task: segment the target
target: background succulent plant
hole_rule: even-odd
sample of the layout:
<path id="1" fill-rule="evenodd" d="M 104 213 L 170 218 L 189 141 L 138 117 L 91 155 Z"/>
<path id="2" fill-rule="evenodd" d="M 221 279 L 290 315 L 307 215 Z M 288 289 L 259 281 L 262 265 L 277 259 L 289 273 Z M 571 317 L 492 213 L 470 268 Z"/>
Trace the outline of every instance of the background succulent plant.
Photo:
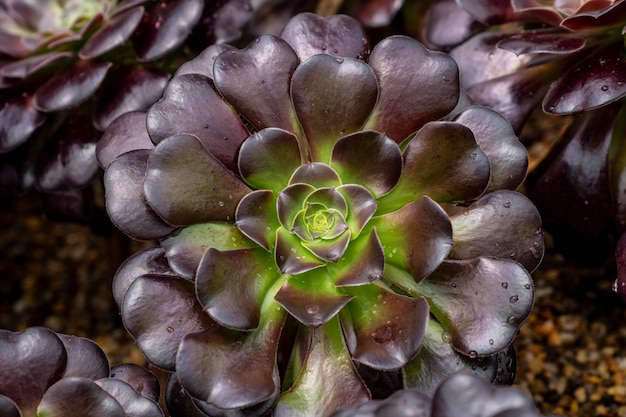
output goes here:
<path id="1" fill-rule="evenodd" d="M 371 52 L 360 24 L 344 14 L 325 18 L 306 12 L 292 18 L 279 36 L 263 35 L 242 50 L 214 45 L 181 68 L 165 88 L 163 97 L 146 112 L 127 113 L 110 125 L 98 145 L 98 158 L 105 171 L 107 210 L 112 220 L 126 235 L 139 240 L 160 240 L 160 247 L 138 252 L 120 267 L 114 281 L 114 294 L 126 326 L 150 362 L 173 373 L 168 387 L 170 408 L 195 415 L 232 412 L 260 415 L 273 407 L 275 416 L 328 415 L 341 405 L 356 405 L 370 398 L 371 381 L 377 380 L 386 393 L 402 384 L 432 392 L 443 378 L 458 369 L 472 370 L 493 381 L 502 362 L 513 361 L 510 343 L 530 311 L 534 296 L 530 272 L 540 263 L 544 251 L 539 214 L 529 200 L 514 190 L 526 176 L 527 154 L 504 117 L 483 107 L 457 107 L 460 93 L 456 63 L 446 54 L 428 50 L 412 38 L 397 36 L 384 39 Z"/>
<path id="2" fill-rule="evenodd" d="M 17 333 L 0 328 L 0 414 L 5 417 L 32 417 L 36 416 L 57 417 L 79 416 L 84 417 L 122 417 L 126 416 L 149 417 L 161 417 L 165 414 L 158 405 L 160 390 L 158 379 L 148 369 L 132 364 L 118 364 L 111 369 L 104 353 L 96 343 L 89 339 L 57 333 L 42 327 L 31 327 Z"/>
<path id="3" fill-rule="evenodd" d="M 554 116 L 571 116 L 551 151 L 529 176 L 527 183 L 528 193 L 541 212 L 546 229 L 555 236 L 559 248 L 574 261 L 604 261 L 614 246 L 616 238 L 624 232 L 624 135 L 626 80 L 626 60 L 624 56 L 624 30 L 626 23 L 626 1 L 602 1 L 517 2 L 509 1 L 445 1 L 433 3 L 426 24 L 425 37 L 430 43 L 449 50 L 459 64 L 462 86 L 473 100 L 501 112 L 509 119 L 517 132 L 521 131 L 533 111 L 535 124 L 542 111 L 551 116 L 541 127 L 559 123 Z"/>

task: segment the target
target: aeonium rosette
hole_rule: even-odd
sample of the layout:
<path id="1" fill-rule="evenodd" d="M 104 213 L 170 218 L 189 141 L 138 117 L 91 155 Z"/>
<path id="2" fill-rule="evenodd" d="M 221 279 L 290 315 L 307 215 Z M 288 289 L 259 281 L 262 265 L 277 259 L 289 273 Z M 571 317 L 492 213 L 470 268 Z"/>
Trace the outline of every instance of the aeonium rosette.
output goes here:
<path id="1" fill-rule="evenodd" d="M 530 201 L 513 190 L 524 178 L 528 157 L 508 123 L 497 113 L 481 107 L 457 108 L 459 93 L 457 65 L 444 53 L 429 51 L 411 37 L 395 36 L 383 40 L 370 52 L 358 22 L 342 14 L 325 19 L 307 12 L 291 19 L 279 36 L 263 35 L 243 50 L 214 45 L 180 69 L 168 85 L 161 100 L 144 113 L 129 113 L 114 122 L 99 143 L 98 155 L 105 172 L 107 208 L 112 221 L 129 236 L 142 240 L 160 239 L 160 247 L 139 252 L 125 262 L 116 273 L 113 290 L 125 324 L 150 362 L 171 372 L 168 403 L 172 415 L 262 415 L 274 407 L 274 416 L 326 416 L 338 408 L 367 401 L 371 391 L 407 386 L 433 391 L 444 376 L 464 368 L 492 380 L 511 378 L 497 371 L 511 368 L 514 358 L 508 347 L 532 306 L 533 289 L 529 271 L 537 267 L 544 251 L 539 216 Z"/>

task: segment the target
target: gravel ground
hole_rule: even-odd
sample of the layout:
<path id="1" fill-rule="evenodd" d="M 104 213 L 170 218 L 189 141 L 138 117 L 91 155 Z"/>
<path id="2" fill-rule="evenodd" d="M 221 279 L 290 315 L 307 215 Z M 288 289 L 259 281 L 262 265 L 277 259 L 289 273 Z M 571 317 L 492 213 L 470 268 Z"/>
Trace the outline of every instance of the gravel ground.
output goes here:
<path id="1" fill-rule="evenodd" d="M 0 328 L 18 330 L 37 325 L 46 326 L 60 332 L 90 337 L 102 346 L 111 363 L 127 362 L 146 364 L 122 325 L 110 291 L 111 279 L 119 263 L 132 252 L 147 245 L 133 243 L 116 233 L 111 236 L 95 235 L 88 226 L 65 223 L 54 223 L 43 219 L 35 203 L 28 198 L 14 199 L 1 198 L 0 203 L 0 277 Z M 564 261 L 551 247 L 548 235 L 548 249 L 543 264 L 534 274 L 536 286 L 536 302 L 532 315 L 523 326 L 515 343 L 518 353 L 518 372 L 515 385 L 531 393 L 542 412 L 584 417 L 601 416 L 626 416 L 626 337 L 626 308 L 610 289 L 616 272 L 612 266 L 593 268 L 576 267 Z"/>

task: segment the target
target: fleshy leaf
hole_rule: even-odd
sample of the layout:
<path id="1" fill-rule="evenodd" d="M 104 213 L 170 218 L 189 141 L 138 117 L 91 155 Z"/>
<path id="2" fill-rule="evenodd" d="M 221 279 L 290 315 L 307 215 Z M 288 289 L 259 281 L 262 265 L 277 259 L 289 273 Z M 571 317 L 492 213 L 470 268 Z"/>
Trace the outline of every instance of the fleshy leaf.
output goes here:
<path id="1" fill-rule="evenodd" d="M 483 29 L 483 25 L 479 23 L 454 0 L 440 0 L 430 4 L 426 12 L 425 17 L 426 24 L 424 30 L 424 36 L 427 45 L 436 46 L 440 50 L 446 50 L 461 43 L 472 36 L 474 33 Z"/>
<path id="2" fill-rule="evenodd" d="M 236 49 L 232 46 L 227 44 L 213 44 L 204 49 L 202 52 L 192 59 L 181 64 L 176 71 L 174 77 L 185 74 L 200 74 L 205 76 L 212 80 L 213 78 L 213 72 L 214 62 L 218 55 L 226 51 L 230 51 Z"/>
<path id="3" fill-rule="evenodd" d="M 397 211 L 373 218 L 370 222 L 371 226 L 375 228 L 384 248 L 387 263 L 395 265 L 408 272 L 418 283 L 437 267 L 448 254 L 452 246 L 452 229 L 449 218 L 437 203 L 426 196 L 417 201 L 409 204 Z"/>
<path id="4" fill-rule="evenodd" d="M 124 381 L 112 378 L 105 378 L 94 381 L 100 388 L 114 398 L 122 407 L 127 417 L 163 417 L 164 415 L 162 411 L 156 402 L 137 393 L 133 387 Z"/>
<path id="5" fill-rule="evenodd" d="M 144 7 L 136 7 L 117 15 L 110 20 L 88 39 L 79 51 L 79 58 L 86 60 L 100 56 L 124 44 L 130 37 L 142 18 L 144 11 Z"/>
<path id="6" fill-rule="evenodd" d="M 459 80 L 457 65 L 451 57 L 442 52 L 429 50 L 416 40 L 405 36 L 389 36 L 376 45 L 368 61 L 377 76 L 379 85 L 379 97 L 375 107 L 364 128 L 384 133 L 398 143 L 402 142 L 410 135 L 423 126 L 426 122 L 439 119 L 453 110 L 459 99 Z"/>
<path id="7" fill-rule="evenodd" d="M 61 334 L 57 333 L 57 337 L 61 340 L 65 348 L 67 355 L 67 363 L 63 378 L 72 377 L 80 377 L 94 380 L 107 377 L 109 376 L 109 363 L 105 354 L 99 346 L 93 341 L 86 338 Z"/>
<path id="8" fill-rule="evenodd" d="M 136 252 L 124 261 L 117 270 L 113 279 L 112 289 L 113 297 L 119 309 L 121 309 L 123 299 L 128 289 L 134 280 L 143 275 L 160 275 L 175 276 L 168 264 L 164 250 L 160 247 L 153 247 Z"/>
<path id="9" fill-rule="evenodd" d="M 388 192 L 396 185 L 402 170 L 402 153 L 397 144 L 382 133 L 371 131 L 361 131 L 341 138 L 334 146 L 330 165 L 337 171 L 344 184 L 352 183 L 365 186 L 374 196 L 378 197 Z"/>
<path id="10" fill-rule="evenodd" d="M 270 285 L 277 280 L 279 273 L 271 255 L 261 248 L 220 251 L 210 247 L 202 258 L 196 274 L 196 294 L 205 311 L 217 322 L 223 326 L 239 330 L 251 330 L 257 328 L 260 316 L 261 304 Z"/>
<path id="11" fill-rule="evenodd" d="M 302 246 L 300 237 L 279 226 L 276 233 L 275 261 L 282 274 L 299 274 L 322 266 L 326 263 L 315 256 L 307 249 Z"/>
<path id="12" fill-rule="evenodd" d="M 149 158 L 144 183 L 144 190 L 146 198 L 151 207 L 169 224 L 179 226 L 210 221 L 234 219 L 235 210 L 238 203 L 250 190 L 220 163 L 218 159 L 208 152 L 197 138 L 190 135 L 182 134 L 170 137 L 158 143 Z"/>
<path id="13" fill-rule="evenodd" d="M 556 114 L 570 114 L 597 108 L 620 99 L 626 95 L 626 61 L 620 48 L 615 48 L 613 44 L 588 57 L 566 73 L 562 78 L 554 83 L 544 97 L 543 108 L 547 113 Z"/>
<path id="14" fill-rule="evenodd" d="M 448 260 L 443 262 L 428 278 L 419 284 L 419 291 L 429 299 L 432 313 L 449 333 L 451 342 L 454 348 L 471 357 L 485 356 L 493 354 L 507 348 L 518 331 L 520 325 L 526 320 L 532 307 L 534 290 L 532 279 L 526 270 L 517 262 L 495 258 L 480 257 L 475 259 L 458 261 Z"/>
<path id="15" fill-rule="evenodd" d="M 278 194 L 277 201 L 277 212 L 278 218 L 283 227 L 290 231 L 293 226 L 296 216 L 300 210 L 304 209 L 306 198 L 316 189 L 311 185 L 298 182 L 286 188 Z"/>
<path id="16" fill-rule="evenodd" d="M 148 275 L 144 275 L 136 279 L 130 286 L 124 299 L 121 314 L 126 327 L 147 359 L 156 366 L 169 371 L 174 371 L 178 349 L 183 337 L 188 334 L 205 330 L 215 325 L 202 309 L 196 298 L 193 285 L 185 280 L 178 278 Z"/>
<path id="17" fill-rule="evenodd" d="M 317 327 L 327 322 L 335 316 L 353 297 L 339 292 L 332 282 L 326 269 L 324 268 L 292 276 L 280 289 L 275 297 L 276 301 L 282 305 L 291 315 L 306 326 Z"/>
<path id="18" fill-rule="evenodd" d="M 338 262 L 327 264 L 326 268 L 335 286 L 339 287 L 344 286 L 354 286 L 363 285 L 382 278 L 385 264 L 384 253 L 382 246 L 375 230 L 372 230 L 367 237 L 364 235 L 352 241 Z"/>
<path id="19" fill-rule="evenodd" d="M 114 366 L 110 370 L 110 377 L 123 381 L 130 385 L 137 393 L 145 397 L 154 401 L 159 401 L 160 391 L 160 386 L 158 378 L 151 372 L 142 366 L 130 363 L 123 363 Z"/>
<path id="20" fill-rule="evenodd" d="M 579 35 L 555 29 L 539 29 L 519 32 L 503 39 L 497 43 L 497 47 L 510 51 L 518 55 L 540 53 L 547 53 L 556 55 L 573 53 L 579 51 L 585 47 L 586 40 Z"/>
<path id="21" fill-rule="evenodd" d="M 231 223 L 213 222 L 189 226 L 179 230 L 175 233 L 161 241 L 161 247 L 165 250 L 166 256 L 170 266 L 175 273 L 189 280 L 193 280 L 198 265 L 205 251 L 210 248 L 221 250 L 231 250 L 255 247 L 255 244 L 244 235 Z"/>
<path id="22" fill-rule="evenodd" d="M 506 190 L 500 190 L 485 195 L 465 210 L 450 217 L 452 224 L 454 244 L 449 255 L 450 259 L 469 259 L 481 256 L 490 256 L 514 260 L 520 263 L 529 271 L 534 271 L 541 262 L 544 252 L 544 242 L 541 227 L 541 218 L 537 209 L 528 198 L 519 193 Z"/>
<path id="23" fill-rule="evenodd" d="M 352 184 L 348 184 L 337 187 L 337 191 L 343 195 L 347 204 L 347 217 L 346 221 L 351 233 L 351 238 L 354 239 L 358 236 L 363 228 L 369 221 L 376 211 L 378 202 L 370 193 L 366 188 L 360 185 Z"/>
<path id="24" fill-rule="evenodd" d="M 151 61 L 160 58 L 173 51 L 183 43 L 201 17 L 204 3 L 202 0 L 172 0 L 165 2 L 156 2 L 144 15 L 142 21 L 134 34 L 132 39 L 134 48 L 139 59 L 145 61 Z"/>
<path id="25" fill-rule="evenodd" d="M 316 54 L 329 54 L 334 56 L 364 59 L 368 51 L 368 46 L 365 34 L 359 23 L 354 19 L 345 15 L 335 15 L 328 17 L 322 17 L 312 13 L 300 13 L 290 19 L 279 36 L 286 40 L 294 50 L 302 63 Z"/>
<path id="26" fill-rule="evenodd" d="M 321 327 L 310 330 L 309 346 L 302 369 L 295 382 L 279 399 L 274 412 L 274 417 L 294 417 L 325 416 L 340 408 L 356 406 L 370 399 L 370 393 L 356 370 L 344 341 L 338 319 L 334 318 Z"/>
<path id="27" fill-rule="evenodd" d="M 12 151 L 27 141 L 36 128 L 42 124 L 44 120 L 44 115 L 34 108 L 33 97 L 24 92 L 24 95 L 9 97 L 5 96 L 0 101 L 0 154 Z"/>
<path id="28" fill-rule="evenodd" d="M 243 142 L 249 135 L 247 130 L 237 115 L 227 103 L 223 101 L 211 86 L 211 79 L 199 74 L 186 74 L 173 78 L 167 85 L 162 98 L 149 109 L 146 122 L 149 133 L 153 141 L 157 143 L 172 135 L 183 133 L 196 135 L 209 152 L 233 172 L 237 172 L 237 156 L 239 148 Z"/>
<path id="29" fill-rule="evenodd" d="M 331 262 L 337 262 L 342 257 L 350 242 L 351 237 L 349 230 L 339 236 L 331 240 L 319 239 L 310 242 L 302 241 L 302 245 L 310 251 L 316 256 L 324 261 Z"/>
<path id="30" fill-rule="evenodd" d="M 0 394 L 9 398 L 17 405 L 23 416 L 35 415 L 35 410 L 43 395 L 49 387 L 62 377 L 66 365 L 67 355 L 63 344 L 53 331 L 40 327 L 30 327 L 19 333 L 0 329 Z"/>
<path id="31" fill-rule="evenodd" d="M 115 120 L 106 130 L 97 143 L 96 148 L 96 155 L 99 163 L 102 168 L 106 168 L 115 158 L 129 151 L 140 149 L 153 149 L 154 145 L 151 141 L 145 126 L 146 111 L 132 111 L 124 114 Z"/>
<path id="32" fill-rule="evenodd" d="M 553 8 L 547 7 L 537 3 L 542 2 L 528 2 L 529 4 L 522 2 L 522 5 L 508 0 L 482 0 L 478 1 L 472 0 L 460 0 L 461 5 L 478 20 L 488 25 L 496 25 L 508 22 L 516 21 L 537 20 L 555 25 L 558 25 L 562 19 L 559 13 Z"/>
<path id="33" fill-rule="evenodd" d="M 239 152 L 238 167 L 242 177 L 252 188 L 278 191 L 286 187 L 293 172 L 302 164 L 301 153 L 297 138 L 290 132 L 276 128 L 266 128 L 252 135 L 244 141 Z"/>
<path id="34" fill-rule="evenodd" d="M 480 148 L 486 155 L 489 161 L 490 172 L 489 183 L 485 192 L 503 189 L 516 189 L 522 182 L 526 175 L 528 164 L 528 152 L 516 135 L 510 123 L 499 113 L 484 107 L 473 106 L 465 110 L 455 118 L 456 122 L 470 128 L 476 141 Z"/>
<path id="35" fill-rule="evenodd" d="M 413 298 L 398 294 L 381 285 L 372 284 L 349 289 L 348 292 L 354 294 L 355 298 L 349 303 L 347 308 L 349 315 L 339 316 L 345 319 L 342 323 L 348 346 L 354 360 L 375 369 L 382 370 L 393 370 L 398 369 L 408 363 L 418 352 L 422 344 L 428 323 L 430 319 L 428 302 L 423 297 Z"/>
<path id="36" fill-rule="evenodd" d="M 598 10 L 580 10 L 575 14 L 566 18 L 561 22 L 561 26 L 573 31 L 591 29 L 617 25 L 623 25 L 624 19 L 624 14 L 626 11 L 626 3 L 619 1 L 614 2 L 604 2 L 609 4 L 607 6 Z"/>
<path id="37" fill-rule="evenodd" d="M 88 61 L 78 60 L 55 77 L 51 79 L 37 89 L 34 97 L 36 107 L 41 110 L 47 112 L 52 112 L 70 109 L 77 106 L 92 96 L 103 81 L 108 71 L 112 64 L 108 62 Z"/>
<path id="38" fill-rule="evenodd" d="M 307 140 L 312 161 L 328 163 L 334 146 L 340 137 L 357 131 L 363 124 L 374 106 L 378 92 L 376 77 L 368 65 L 359 60 L 346 58 L 334 58 L 324 53 L 312 57 L 300 65 L 293 74 L 291 86 L 291 94 L 296 113 Z"/>
<path id="39" fill-rule="evenodd" d="M 299 63 L 298 58 L 294 52 L 284 40 L 272 35 L 263 35 L 242 51 L 229 51 L 218 56 L 215 61 L 213 72 L 216 87 L 229 102 L 258 130 L 270 127 L 280 128 L 294 133 L 299 131 L 289 93 L 289 88 L 292 75 Z"/>
<path id="40" fill-rule="evenodd" d="M 11 78 L 25 78 L 44 68 L 69 60 L 72 55 L 71 52 L 64 51 L 60 52 L 51 52 L 32 56 L 3 65 L 0 69 L 0 76 Z"/>
<path id="41" fill-rule="evenodd" d="M 299 167 L 292 175 L 289 182 L 290 184 L 305 183 L 317 188 L 324 187 L 333 187 L 341 185 L 341 181 L 336 171 L 329 166 L 323 163 L 314 162 L 312 163 L 307 163 Z"/>
<path id="42" fill-rule="evenodd" d="M 275 243 L 275 231 L 280 225 L 278 221 L 276 209 L 276 197 L 273 192 L 266 190 L 257 190 L 248 194 L 242 198 L 237 207 L 235 215 L 236 226 L 242 233 L 268 251 L 272 249 Z"/>
<path id="43" fill-rule="evenodd" d="M 148 241 L 162 238 L 173 232 L 175 228 L 165 223 L 146 202 L 143 196 L 143 182 L 150 150 L 137 150 L 123 154 L 110 163 L 104 174 L 104 182 L 106 194 L 106 206 L 107 212 L 112 222 L 127 235 L 135 239 Z"/>
<path id="44" fill-rule="evenodd" d="M 5 396 L 0 394 L 0 415 L 7 417 L 22 417 L 18 408 L 14 401 L 9 398 Z"/>
<path id="45" fill-rule="evenodd" d="M 476 142 L 472 131 L 460 123 L 439 121 L 427 123 L 409 143 L 404 153 L 404 168 L 397 185 L 386 195 L 379 200 L 379 213 L 397 209 L 426 195 L 438 202 L 446 202 L 465 201 L 478 197 L 487 186 L 490 175 L 489 160 Z"/>
<path id="46" fill-rule="evenodd" d="M 496 377 L 496 373 L 498 368 L 497 355 L 482 357 L 471 358 L 456 351 L 451 344 L 451 336 L 441 325 L 434 320 L 430 320 L 426 332 L 422 347 L 413 360 L 402 368 L 405 388 L 418 389 L 427 394 L 432 395 L 445 379 L 457 372 L 470 372 L 479 376 L 488 381 L 493 381 Z"/>
<path id="47" fill-rule="evenodd" d="M 93 381 L 85 378 L 72 377 L 63 379 L 54 384 L 45 394 L 37 410 L 37 415 L 49 417 L 64 417 L 80 415 L 82 417 L 126 417 L 124 410 L 116 400 Z"/>
<path id="48" fill-rule="evenodd" d="M 183 389 L 178 381 L 176 373 L 171 373 L 168 378 L 165 394 L 165 398 L 167 409 L 172 416 L 199 417 L 206 417 L 207 414 L 203 413 L 198 407 L 198 400 L 195 400 Z"/>
<path id="49" fill-rule="evenodd" d="M 261 313 L 261 321 L 257 330 L 249 332 L 240 332 L 217 326 L 203 332 L 188 334 L 182 341 L 177 359 L 176 368 L 179 381 L 182 386 L 192 397 L 222 409 L 231 409 L 249 407 L 263 402 L 276 396 L 280 389 L 280 384 L 277 363 L 277 351 L 280 335 L 286 314 L 279 305 L 271 300 L 271 293 Z"/>

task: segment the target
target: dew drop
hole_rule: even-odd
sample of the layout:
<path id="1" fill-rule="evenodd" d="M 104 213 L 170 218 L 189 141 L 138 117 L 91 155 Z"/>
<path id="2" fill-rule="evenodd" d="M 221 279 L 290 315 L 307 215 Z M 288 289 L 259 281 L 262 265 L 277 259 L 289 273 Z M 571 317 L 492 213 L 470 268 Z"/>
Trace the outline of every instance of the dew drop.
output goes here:
<path id="1" fill-rule="evenodd" d="M 489 339 L 489 344 L 492 345 L 494 344 L 494 340 L 493 339 Z"/>
<path id="2" fill-rule="evenodd" d="M 603 85 L 601 88 L 601 90 L 605 92 L 609 90 L 609 86 L 607 85 Z"/>
<path id="3" fill-rule="evenodd" d="M 509 316 L 507 319 L 507 324 L 511 325 L 515 325 L 517 321 L 516 317 L 514 316 Z"/>
<path id="4" fill-rule="evenodd" d="M 537 248 L 533 247 L 529 249 L 531 253 L 531 254 L 535 259 L 539 259 L 541 257 L 541 253 L 540 252 Z"/>
<path id="5" fill-rule="evenodd" d="M 393 330 L 389 324 L 386 324 L 376 329 L 373 333 L 372 331 L 371 335 L 372 339 L 377 343 L 381 344 L 386 343 L 392 340 L 393 336 Z"/>
<path id="6" fill-rule="evenodd" d="M 319 306 L 317 305 L 307 305 L 306 308 L 307 313 L 310 315 L 314 315 L 318 313 L 319 313 Z"/>
<path id="7" fill-rule="evenodd" d="M 516 303 L 519 299 L 520 298 L 516 295 L 514 295 L 510 297 L 509 301 L 512 303 Z"/>
<path id="8" fill-rule="evenodd" d="M 470 158 L 473 160 L 475 160 L 477 157 L 477 153 L 474 152 L 470 154 Z"/>
<path id="9" fill-rule="evenodd" d="M 529 283 L 528 283 L 524 285 L 524 288 L 528 290 L 530 290 L 532 287 L 533 286 Z"/>
<path id="10" fill-rule="evenodd" d="M 456 283 L 452 283 L 450 284 L 452 288 L 457 288 L 457 284 Z"/>
<path id="11" fill-rule="evenodd" d="M 509 202 L 507 202 L 502 205 L 506 208 L 510 208 L 511 207 L 511 203 Z"/>
<path id="12" fill-rule="evenodd" d="M 478 356 L 477 352 L 472 350 L 468 352 L 469 357 L 473 359 L 477 357 Z"/>
<path id="13" fill-rule="evenodd" d="M 443 331 L 441 335 L 441 338 L 444 343 L 451 343 L 452 339 L 451 335 L 447 332 Z"/>
<path id="14" fill-rule="evenodd" d="M 209 124 L 205 124 L 202 126 L 206 129 L 210 128 L 209 127 Z"/>
<path id="15" fill-rule="evenodd" d="M 340 63 L 338 64 L 342 64 L 344 61 L 344 59 L 340 58 L 335 58 L 335 62 Z"/>
<path id="16" fill-rule="evenodd" d="M 224 207 L 225 203 L 223 201 L 219 201 L 218 204 L 220 207 Z"/>
<path id="17" fill-rule="evenodd" d="M 260 81 L 261 84 L 265 84 L 266 81 L 264 79 Z"/>
<path id="18" fill-rule="evenodd" d="M 509 282 L 502 282 L 501 284 L 502 288 L 507 289 L 509 284 L 507 283 Z"/>
<path id="19" fill-rule="evenodd" d="M 168 333 L 172 333 L 174 332 L 174 328 L 170 326 L 168 326 L 166 330 L 167 330 Z"/>

